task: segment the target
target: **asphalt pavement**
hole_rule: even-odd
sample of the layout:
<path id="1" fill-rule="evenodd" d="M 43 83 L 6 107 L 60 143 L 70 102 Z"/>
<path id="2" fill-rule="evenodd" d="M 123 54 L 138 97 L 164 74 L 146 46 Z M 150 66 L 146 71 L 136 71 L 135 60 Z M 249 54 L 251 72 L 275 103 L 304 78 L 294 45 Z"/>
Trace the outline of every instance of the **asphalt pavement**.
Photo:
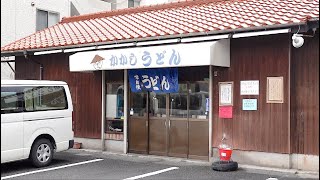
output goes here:
<path id="1" fill-rule="evenodd" d="M 279 180 L 316 179 L 319 179 L 318 174 L 298 173 L 294 173 L 294 171 L 273 171 L 261 169 L 245 168 L 241 164 L 237 171 L 225 172 L 213 171 L 209 162 L 191 161 L 183 159 L 152 156 L 145 156 L 133 154 L 117 154 L 105 152 L 82 150 L 76 150 L 72 149 L 64 152 L 56 153 L 50 166 L 42 168 L 35 168 L 27 161 L 23 161 L 1 164 L 1 180 L 10 179 L 44 179 L 48 180 L 53 179 L 90 179 L 121 180 L 148 179 L 152 180 L 161 179 L 174 180 L 172 179 L 203 180 L 266 180 L 269 178 L 275 178 Z"/>

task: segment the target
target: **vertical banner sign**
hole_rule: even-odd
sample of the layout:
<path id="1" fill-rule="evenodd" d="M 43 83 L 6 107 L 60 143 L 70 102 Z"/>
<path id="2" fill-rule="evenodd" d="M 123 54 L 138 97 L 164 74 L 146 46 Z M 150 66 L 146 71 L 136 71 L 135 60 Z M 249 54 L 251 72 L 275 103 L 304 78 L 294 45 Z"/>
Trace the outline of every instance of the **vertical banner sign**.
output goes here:
<path id="1" fill-rule="evenodd" d="M 178 72 L 177 68 L 158 68 L 156 69 L 138 69 L 128 70 L 129 81 L 132 93 L 133 92 L 140 92 L 144 90 L 148 91 L 152 91 L 158 93 L 171 93 L 178 92 L 179 88 L 178 81 Z"/>

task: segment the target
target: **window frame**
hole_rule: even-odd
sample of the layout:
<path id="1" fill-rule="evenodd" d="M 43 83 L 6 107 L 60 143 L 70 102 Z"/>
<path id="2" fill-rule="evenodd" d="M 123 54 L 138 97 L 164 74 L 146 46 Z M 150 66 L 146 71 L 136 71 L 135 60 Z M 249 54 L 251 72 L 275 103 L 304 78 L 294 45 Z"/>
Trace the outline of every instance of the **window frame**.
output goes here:
<path id="1" fill-rule="evenodd" d="M 106 106 L 105 124 L 106 122 L 105 131 L 104 129 L 105 134 L 119 134 L 123 135 L 124 129 L 124 121 L 121 117 L 108 117 L 107 108 Z M 109 103 L 107 102 L 108 100 L 107 95 L 118 95 L 116 94 L 112 94 L 115 92 L 109 92 L 108 89 L 108 85 L 112 85 L 110 86 L 117 85 L 118 87 L 118 88 L 122 86 L 123 93 L 125 92 L 124 91 L 124 81 L 116 80 L 112 80 L 110 81 L 106 81 L 105 85 L 106 89 L 105 95 L 106 100 L 105 104 Z M 117 127 L 113 130 L 109 129 L 109 126 L 114 127 L 114 126 L 116 123 L 120 128 L 122 123 L 122 127 L 121 131 L 117 131 L 117 129 L 119 130 L 121 129 Z M 113 138 L 108 138 L 106 139 L 113 140 L 118 140 Z M 122 108 L 123 114 L 124 112 L 124 103 Z M 118 109 L 115 110 L 118 112 Z M 124 98 L 124 94 L 123 95 L 123 99 Z"/>
<path id="2" fill-rule="evenodd" d="M 36 33 L 37 31 L 41 31 L 41 30 L 45 29 L 45 28 L 41 29 L 38 30 L 38 17 L 39 19 L 38 15 L 38 11 L 43 11 L 47 13 L 47 17 L 46 22 L 47 22 L 47 26 L 46 28 L 48 28 L 49 26 L 49 13 L 55 14 L 58 15 L 58 22 L 56 23 L 59 23 L 60 19 L 60 13 L 55 11 L 48 10 L 40 8 L 36 8 L 36 18 L 35 29 Z"/>

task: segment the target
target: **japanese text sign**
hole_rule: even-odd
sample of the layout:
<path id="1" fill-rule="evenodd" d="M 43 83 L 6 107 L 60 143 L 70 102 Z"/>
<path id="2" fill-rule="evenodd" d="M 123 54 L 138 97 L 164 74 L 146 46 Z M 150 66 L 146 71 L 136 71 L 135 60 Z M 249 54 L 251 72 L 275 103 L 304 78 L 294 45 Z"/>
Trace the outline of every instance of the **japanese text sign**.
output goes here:
<path id="1" fill-rule="evenodd" d="M 240 81 L 240 95 L 259 95 L 259 81 L 257 80 L 253 80 L 249 81 Z"/>
<path id="2" fill-rule="evenodd" d="M 247 111 L 253 110 L 257 110 L 257 99 L 243 99 L 242 102 L 242 110 L 249 110 Z"/>
<path id="3" fill-rule="evenodd" d="M 229 40 L 220 40 L 213 42 L 189 43 L 185 44 L 163 45 L 154 47 L 150 46 L 146 47 L 137 47 L 118 49 L 99 50 L 82 52 L 78 52 L 69 56 L 69 61 L 70 71 L 87 71 L 106 70 L 129 69 L 139 69 L 173 67 L 186 67 L 190 66 L 213 65 L 229 67 L 230 62 L 229 53 Z"/>
<path id="4" fill-rule="evenodd" d="M 179 88 L 178 81 L 178 72 L 177 68 L 159 68 L 155 69 L 140 69 L 130 70 L 128 71 L 129 81 L 132 93 L 133 92 L 139 92 L 143 90 L 152 91 L 157 93 L 162 92 L 167 93 L 178 92 Z"/>

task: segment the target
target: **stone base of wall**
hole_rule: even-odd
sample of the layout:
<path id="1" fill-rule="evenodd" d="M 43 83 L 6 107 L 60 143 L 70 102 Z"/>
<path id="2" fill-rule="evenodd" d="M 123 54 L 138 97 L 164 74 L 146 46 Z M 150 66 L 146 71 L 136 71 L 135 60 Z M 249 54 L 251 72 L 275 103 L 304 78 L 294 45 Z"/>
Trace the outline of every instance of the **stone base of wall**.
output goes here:
<path id="1" fill-rule="evenodd" d="M 97 139 L 81 138 L 74 138 L 75 142 L 80 143 L 81 143 L 81 149 L 86 149 L 99 150 L 103 149 L 101 147 L 101 139 Z M 124 146 L 123 141 L 115 140 L 105 140 L 105 148 L 104 150 L 106 151 L 118 153 L 123 153 L 124 150 L 123 147 Z"/>
<path id="2" fill-rule="evenodd" d="M 250 151 L 246 151 L 234 150 L 232 154 L 232 160 L 236 161 L 240 164 L 257 166 L 274 168 L 293 169 L 307 171 L 312 171 L 319 172 L 319 156 L 312 155 L 296 154 L 287 154 L 273 153 Z M 101 150 L 101 139 L 75 138 L 75 142 L 83 143 L 82 144 L 81 148 L 84 149 Z M 124 146 L 123 141 L 111 140 L 105 140 L 105 151 L 110 152 L 120 153 L 124 153 L 123 145 Z M 213 155 L 210 161 L 214 161 L 219 160 L 219 154 L 217 148 L 213 148 Z"/>
<path id="3" fill-rule="evenodd" d="M 76 138 L 75 136 L 74 140 L 76 144 L 77 141 L 77 143 L 81 143 L 82 144 L 81 147 L 83 149 L 101 150 L 101 139 L 97 139 L 83 138 Z"/>
<path id="4" fill-rule="evenodd" d="M 252 165 L 259 166 L 275 168 L 292 169 L 294 169 L 306 171 L 315 171 L 319 172 L 319 156 L 312 155 L 296 154 L 290 154 L 270 153 L 264 152 L 246 151 L 234 150 L 232 154 L 232 160 L 236 161 L 240 164 Z M 214 161 L 219 159 L 219 153 L 217 148 L 213 148 L 213 157 L 210 161 Z"/>

